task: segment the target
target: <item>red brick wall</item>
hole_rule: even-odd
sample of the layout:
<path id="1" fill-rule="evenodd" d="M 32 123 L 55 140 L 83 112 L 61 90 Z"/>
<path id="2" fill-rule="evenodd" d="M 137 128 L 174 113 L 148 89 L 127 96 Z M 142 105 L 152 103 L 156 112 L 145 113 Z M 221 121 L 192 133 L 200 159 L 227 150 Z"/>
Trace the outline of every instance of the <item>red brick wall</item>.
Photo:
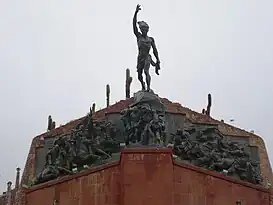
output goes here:
<path id="1" fill-rule="evenodd" d="M 214 172 L 204 170 L 188 165 L 184 165 L 173 162 L 170 149 L 125 149 L 121 154 L 121 161 L 99 167 L 80 173 L 70 176 L 32 188 L 26 192 L 26 205 L 52 205 L 55 199 L 59 205 L 99 205 L 103 204 L 116 205 L 172 205 L 229 205 L 236 204 L 236 200 L 241 200 L 242 205 L 269 205 L 269 191 L 263 188 L 229 178 Z"/>

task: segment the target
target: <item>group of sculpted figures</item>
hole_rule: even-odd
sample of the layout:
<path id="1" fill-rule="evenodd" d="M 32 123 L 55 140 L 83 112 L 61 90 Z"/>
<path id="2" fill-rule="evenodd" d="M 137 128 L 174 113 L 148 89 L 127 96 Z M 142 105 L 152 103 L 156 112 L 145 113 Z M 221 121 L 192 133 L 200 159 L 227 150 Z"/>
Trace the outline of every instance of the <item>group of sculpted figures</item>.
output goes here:
<path id="1" fill-rule="evenodd" d="M 146 103 L 147 104 L 139 104 L 135 106 L 127 108 L 121 112 L 121 118 L 123 122 L 125 129 L 125 142 L 126 146 L 135 145 L 148 145 L 163 146 L 165 142 L 165 135 L 166 137 L 165 128 L 164 114 L 159 112 Z"/>
<path id="2" fill-rule="evenodd" d="M 242 145 L 238 143 L 224 140 L 222 135 L 217 128 L 213 127 L 208 127 L 200 129 L 192 127 L 194 128 L 190 128 L 182 130 L 178 130 L 174 137 L 174 154 L 178 156 L 182 160 L 187 161 L 197 166 L 207 169 L 225 173 L 230 176 L 255 184 L 261 184 L 262 180 L 259 169 L 259 162 L 251 160 L 250 153 L 245 149 L 249 148 L 245 145 Z"/>
<path id="3" fill-rule="evenodd" d="M 100 164 L 105 162 L 111 159 L 112 153 L 116 153 L 120 151 L 119 142 L 117 142 L 115 136 L 118 132 L 117 128 L 113 124 L 102 121 L 92 121 L 92 112 L 90 111 L 86 118 L 73 129 L 69 135 L 64 135 L 59 137 L 54 141 L 54 145 L 48 152 L 46 156 L 46 162 L 43 171 L 37 175 L 34 181 L 34 184 L 37 184 L 51 180 L 65 175 L 72 174 L 74 170 L 80 171 L 87 167 Z"/>
<path id="4" fill-rule="evenodd" d="M 93 121 L 92 116 L 92 110 L 77 126 L 75 129 L 72 129 L 69 135 L 64 135 L 59 137 L 55 140 L 52 148 L 47 152 L 45 165 L 43 171 L 36 176 L 33 184 L 37 184 L 52 180 L 65 175 L 73 174 L 75 169 L 80 171 L 87 167 L 101 164 L 111 160 L 111 154 L 120 152 L 120 143 L 116 140 L 118 135 L 122 134 L 118 128 L 110 122 L 100 121 Z M 127 108 L 121 112 L 121 118 L 124 124 L 125 132 L 125 140 L 126 146 L 135 145 L 159 145 L 163 146 L 165 138 L 165 133 L 164 116 L 153 109 L 147 104 L 142 104 Z"/>
<path id="5" fill-rule="evenodd" d="M 46 156 L 46 163 L 44 169 L 36 178 L 34 184 L 45 182 L 65 175 L 72 174 L 75 167 L 80 172 L 87 164 L 87 167 L 104 163 L 111 159 L 111 154 L 120 152 L 120 142 L 117 142 L 117 135 L 122 134 L 125 138 L 124 140 L 127 147 L 142 146 L 163 146 L 170 142 L 174 144 L 173 149 L 174 155 L 178 156 L 182 161 L 186 161 L 194 165 L 202 168 L 224 173 L 230 176 L 255 184 L 261 184 L 262 180 L 259 169 L 259 162 L 253 161 L 250 156 L 250 152 L 247 150 L 247 146 L 239 144 L 235 142 L 225 140 L 219 130 L 213 126 L 188 127 L 183 130 L 177 130 L 172 139 L 168 142 L 166 141 L 165 120 L 164 113 L 157 111 L 148 103 L 128 107 L 121 112 L 121 119 L 124 124 L 124 134 L 117 127 L 110 123 L 103 121 L 93 121 L 91 113 L 68 135 L 59 137 L 55 140 L 54 145 L 48 152 Z"/>

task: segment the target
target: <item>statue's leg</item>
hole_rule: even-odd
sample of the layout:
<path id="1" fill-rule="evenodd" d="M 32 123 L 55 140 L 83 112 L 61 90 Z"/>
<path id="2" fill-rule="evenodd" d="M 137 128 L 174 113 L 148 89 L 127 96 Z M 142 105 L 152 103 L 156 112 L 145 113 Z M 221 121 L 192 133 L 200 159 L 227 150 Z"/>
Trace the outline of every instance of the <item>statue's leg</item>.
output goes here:
<path id="1" fill-rule="evenodd" d="M 144 58 L 139 56 L 138 58 L 137 69 L 138 74 L 138 78 L 141 84 L 142 88 L 142 90 L 145 90 L 145 84 L 143 80 L 143 71 L 145 64 L 145 60 Z"/>
<path id="2" fill-rule="evenodd" d="M 151 77 L 149 73 L 150 63 L 150 59 L 146 59 L 148 60 L 145 60 L 144 71 L 146 77 L 147 89 L 149 91 L 150 91 Z"/>
<path id="3" fill-rule="evenodd" d="M 143 90 L 147 89 L 145 88 L 145 84 L 143 80 L 143 69 L 138 69 L 137 73 L 138 71 L 138 78 L 141 84 L 142 88 L 142 90 Z"/>

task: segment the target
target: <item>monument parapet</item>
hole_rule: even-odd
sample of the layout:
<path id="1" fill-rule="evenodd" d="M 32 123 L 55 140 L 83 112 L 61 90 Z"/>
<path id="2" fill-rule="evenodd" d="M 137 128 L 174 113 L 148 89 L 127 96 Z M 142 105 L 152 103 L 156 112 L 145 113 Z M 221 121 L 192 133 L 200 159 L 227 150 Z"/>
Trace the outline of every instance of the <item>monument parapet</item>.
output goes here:
<path id="1" fill-rule="evenodd" d="M 172 149 L 168 148 L 135 147 L 121 150 L 120 160 L 95 167 L 73 175 L 67 176 L 38 185 L 26 190 L 25 195 L 25 199 L 28 205 L 35 205 L 38 203 L 42 205 L 51 204 L 122 204 L 126 205 L 153 204 L 163 205 L 168 204 L 178 205 L 187 204 L 191 205 L 212 204 L 221 204 L 226 205 L 240 203 L 244 204 L 269 205 L 270 199 L 270 193 L 268 189 L 239 180 L 225 176 L 213 171 L 205 170 L 195 166 L 176 162 L 172 156 Z M 44 195 L 45 197 L 41 200 Z"/>

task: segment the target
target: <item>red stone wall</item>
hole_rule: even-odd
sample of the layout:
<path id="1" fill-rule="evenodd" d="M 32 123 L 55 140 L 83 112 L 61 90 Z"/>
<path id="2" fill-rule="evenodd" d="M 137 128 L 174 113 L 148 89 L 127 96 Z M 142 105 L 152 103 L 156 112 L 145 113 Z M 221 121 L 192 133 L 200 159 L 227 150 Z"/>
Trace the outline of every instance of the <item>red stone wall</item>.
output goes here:
<path id="1" fill-rule="evenodd" d="M 236 204 L 236 201 L 241 201 L 242 205 L 262 205 L 269 204 L 269 193 L 263 189 L 260 189 L 255 186 L 250 185 L 246 183 L 241 184 L 240 182 L 233 180 L 226 180 L 226 177 L 217 174 L 211 175 L 206 175 L 210 172 L 197 169 L 190 169 L 186 166 L 175 165 L 174 168 L 174 181 L 173 179 L 174 186 L 173 205 L 182 205 L 186 204 L 193 205 L 215 205 L 219 204 L 224 205 Z"/>
<path id="2" fill-rule="evenodd" d="M 269 205 L 269 191 L 263 188 L 229 178 L 217 173 L 200 169 L 190 165 L 180 164 L 173 162 L 170 149 L 126 149 L 122 151 L 120 162 L 105 165 L 51 182 L 34 187 L 25 193 L 25 203 L 28 205 L 52 205 L 55 199 L 58 205 L 134 205 L 202 205 L 235 205 L 237 200 L 240 200 L 242 205 Z"/>
<path id="3" fill-rule="evenodd" d="M 172 196 L 173 182 L 172 178 L 173 174 L 173 165 L 172 161 L 171 156 L 168 149 L 162 150 L 138 150 L 130 149 L 123 152 L 121 158 L 121 170 L 123 198 L 123 205 L 154 205 L 152 204 L 161 205 L 167 205 L 172 204 Z"/>
<path id="4" fill-rule="evenodd" d="M 120 175 L 118 163 L 113 163 L 105 167 L 103 166 L 98 169 L 91 170 L 91 172 L 80 173 L 75 176 L 69 177 L 64 178 L 56 183 L 56 182 L 46 184 L 36 188 L 30 192 L 26 193 L 26 201 L 25 201 L 27 205 L 52 205 L 56 200 L 56 204 L 65 205 L 86 205 L 93 204 L 116 205 L 120 204 L 120 182 L 119 178 Z"/>

